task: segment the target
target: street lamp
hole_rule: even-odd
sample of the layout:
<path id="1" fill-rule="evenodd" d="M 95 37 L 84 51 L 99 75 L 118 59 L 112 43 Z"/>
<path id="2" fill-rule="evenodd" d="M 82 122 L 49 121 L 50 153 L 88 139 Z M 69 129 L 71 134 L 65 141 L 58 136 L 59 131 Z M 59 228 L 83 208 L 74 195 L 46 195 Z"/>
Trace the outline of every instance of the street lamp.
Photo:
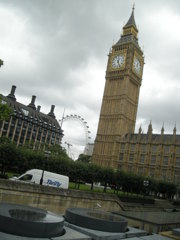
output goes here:
<path id="1" fill-rule="evenodd" d="M 144 187 L 148 187 L 149 185 L 149 180 L 144 180 L 143 183 Z"/>
<path id="2" fill-rule="evenodd" d="M 147 189 L 149 185 L 149 180 L 144 180 L 143 183 L 144 188 L 145 186 L 144 199 L 144 204 L 145 202 L 145 197 Z"/>
<path id="3" fill-rule="evenodd" d="M 43 165 L 42 176 L 41 174 L 40 185 L 44 184 L 43 183 L 44 172 L 45 170 L 44 171 L 45 168 L 45 162 Z M 48 156 L 52 153 L 49 151 L 44 151 L 44 154 L 46 158 L 46 160 L 50 157 Z"/>

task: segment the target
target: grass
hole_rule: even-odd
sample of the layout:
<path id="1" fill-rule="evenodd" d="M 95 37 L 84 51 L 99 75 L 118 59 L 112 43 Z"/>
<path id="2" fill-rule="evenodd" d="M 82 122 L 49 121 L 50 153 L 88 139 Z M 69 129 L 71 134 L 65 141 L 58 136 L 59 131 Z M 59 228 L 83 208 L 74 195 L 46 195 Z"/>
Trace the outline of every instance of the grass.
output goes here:
<path id="1" fill-rule="evenodd" d="M 118 195 L 113 189 L 106 189 L 106 193 L 104 192 L 103 191 L 104 188 L 102 187 L 98 187 L 94 186 L 93 189 L 93 191 L 91 189 L 91 185 L 87 184 L 81 184 L 79 185 L 79 189 L 75 188 L 75 184 L 74 182 L 70 182 L 69 185 L 69 189 L 73 189 L 85 191 L 90 191 L 100 193 L 109 194 L 115 194 L 122 198 L 125 197 L 123 198 L 128 198 L 132 200 L 133 202 L 133 199 L 137 199 L 141 200 L 148 199 L 152 199 L 152 197 L 146 196 L 146 197 L 143 195 L 132 193 L 125 193 L 121 191 L 118 191 Z"/>
<path id="2" fill-rule="evenodd" d="M 92 191 L 91 189 L 91 185 L 87 184 L 89 185 L 85 184 L 80 184 L 79 186 L 79 190 L 86 191 Z M 93 188 L 93 192 L 104 193 L 103 191 L 104 189 L 105 188 L 101 187 L 94 186 Z M 69 184 L 69 188 L 72 189 L 78 189 L 76 188 L 75 188 L 75 184 L 74 182 L 70 182 Z M 106 193 L 113 194 L 114 194 L 114 190 L 108 188 L 107 190 L 106 188 Z"/>
<path id="3" fill-rule="evenodd" d="M 16 174 L 11 172 L 7 172 L 5 173 L 9 176 L 7 177 L 10 178 L 16 175 L 18 174 Z"/>

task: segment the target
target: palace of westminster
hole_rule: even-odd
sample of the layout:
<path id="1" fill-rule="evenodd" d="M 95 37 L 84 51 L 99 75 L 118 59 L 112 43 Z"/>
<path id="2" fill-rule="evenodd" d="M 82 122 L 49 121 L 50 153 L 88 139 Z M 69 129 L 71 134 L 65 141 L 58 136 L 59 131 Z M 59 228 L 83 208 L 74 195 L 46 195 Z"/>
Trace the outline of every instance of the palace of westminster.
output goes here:
<path id="1" fill-rule="evenodd" d="M 142 79 L 144 60 L 143 53 L 138 43 L 138 30 L 135 22 L 133 10 L 129 20 L 123 28 L 123 32 L 117 43 L 113 45 L 109 54 L 106 73 L 106 80 L 99 121 L 96 139 L 95 140 L 92 158 L 92 162 L 101 166 L 109 166 L 116 170 L 122 170 L 154 178 L 160 180 L 169 181 L 180 184 L 180 135 L 176 135 L 176 127 L 174 127 L 173 134 L 164 134 L 163 126 L 160 134 L 153 134 L 152 126 L 150 122 L 148 129 L 147 134 L 142 133 L 141 126 L 138 133 L 134 133 L 138 104 L 140 87 Z M 13 112 L 9 120 L 0 122 L 0 137 L 5 136 L 9 138 L 18 145 L 30 144 L 34 149 L 44 147 L 45 145 L 60 144 L 63 136 L 63 132 L 54 114 L 54 105 L 52 105 L 49 114 L 40 113 L 40 107 L 35 107 L 35 96 L 33 96 L 29 105 L 25 105 L 16 101 L 15 92 L 16 87 L 12 86 L 11 93 L 7 96 L 2 96 L 2 103 L 6 103 L 12 108 Z"/>

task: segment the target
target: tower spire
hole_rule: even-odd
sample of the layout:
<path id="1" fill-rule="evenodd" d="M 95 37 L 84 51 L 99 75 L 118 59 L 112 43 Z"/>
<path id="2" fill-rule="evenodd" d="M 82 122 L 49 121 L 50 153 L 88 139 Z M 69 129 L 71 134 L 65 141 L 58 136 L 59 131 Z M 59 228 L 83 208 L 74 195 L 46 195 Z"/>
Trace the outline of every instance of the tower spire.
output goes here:
<path id="1" fill-rule="evenodd" d="M 135 5 L 135 1 L 133 4 L 132 10 L 134 13 Z"/>
<path id="2" fill-rule="evenodd" d="M 139 130 L 139 134 L 141 134 L 142 133 L 142 129 L 140 124 Z"/>
<path id="3" fill-rule="evenodd" d="M 133 4 L 132 12 L 130 18 L 129 19 L 123 28 L 124 31 L 125 29 L 133 27 L 135 30 L 135 31 L 139 32 L 138 31 L 135 21 L 134 14 L 135 5 Z"/>
<path id="4" fill-rule="evenodd" d="M 120 38 L 116 44 L 114 45 L 118 45 L 129 42 L 133 42 L 139 49 L 140 50 L 142 51 L 139 46 L 138 41 L 138 28 L 137 28 L 134 16 L 134 12 L 135 6 L 133 3 L 132 12 L 127 22 L 124 26 L 123 28 L 123 32 L 120 37 Z"/>
<path id="5" fill-rule="evenodd" d="M 148 129 L 147 134 L 151 135 L 153 131 L 152 126 L 151 120 L 148 127 Z"/>
<path id="6" fill-rule="evenodd" d="M 176 126 L 176 122 L 173 130 L 173 133 L 175 136 L 177 131 Z"/>
<path id="7" fill-rule="evenodd" d="M 161 135 L 165 134 L 164 133 L 164 122 L 161 129 Z"/>

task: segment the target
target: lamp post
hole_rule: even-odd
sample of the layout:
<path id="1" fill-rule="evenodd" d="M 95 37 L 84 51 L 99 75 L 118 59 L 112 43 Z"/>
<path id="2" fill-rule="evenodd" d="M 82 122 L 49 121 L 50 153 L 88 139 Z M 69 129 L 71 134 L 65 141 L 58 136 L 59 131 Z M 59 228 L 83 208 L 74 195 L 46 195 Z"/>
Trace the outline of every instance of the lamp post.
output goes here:
<path id="1" fill-rule="evenodd" d="M 144 205 L 145 203 L 145 197 L 147 189 L 149 185 L 149 180 L 144 180 L 143 183 L 144 188 L 145 186 L 144 199 Z"/>
<path id="2" fill-rule="evenodd" d="M 145 199 L 146 191 L 149 185 L 149 180 L 144 180 L 143 183 L 143 185 L 145 188 L 144 196 L 143 205 L 145 204 Z M 143 223 L 142 228 L 144 231 L 144 227 L 145 223 L 143 219 Z"/>
<path id="3" fill-rule="evenodd" d="M 45 168 L 45 164 L 44 162 L 43 167 L 42 173 L 40 181 L 40 185 L 42 185 L 43 181 L 44 174 Z M 50 157 L 48 156 L 52 153 L 49 151 L 44 151 L 44 154 L 46 158 L 46 160 Z"/>
<path id="4" fill-rule="evenodd" d="M 147 187 L 149 186 L 149 180 L 144 180 L 143 183 L 144 186 Z"/>

